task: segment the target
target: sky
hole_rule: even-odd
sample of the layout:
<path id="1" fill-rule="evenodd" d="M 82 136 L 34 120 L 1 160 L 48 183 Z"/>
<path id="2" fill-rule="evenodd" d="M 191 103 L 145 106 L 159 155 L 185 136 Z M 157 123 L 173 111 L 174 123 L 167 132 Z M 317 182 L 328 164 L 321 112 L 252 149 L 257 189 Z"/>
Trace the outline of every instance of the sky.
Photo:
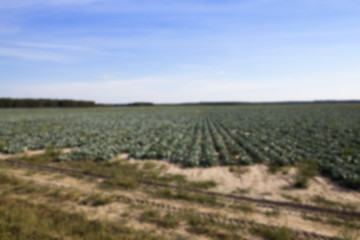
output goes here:
<path id="1" fill-rule="evenodd" d="M 174 0 L 0 0 L 0 97 L 27 98 L 49 98 L 94 100 L 99 103 L 123 103 L 139 101 L 148 101 L 159 103 L 210 101 L 276 101 L 342 99 L 360 99 L 360 1 L 355 0 Z"/>

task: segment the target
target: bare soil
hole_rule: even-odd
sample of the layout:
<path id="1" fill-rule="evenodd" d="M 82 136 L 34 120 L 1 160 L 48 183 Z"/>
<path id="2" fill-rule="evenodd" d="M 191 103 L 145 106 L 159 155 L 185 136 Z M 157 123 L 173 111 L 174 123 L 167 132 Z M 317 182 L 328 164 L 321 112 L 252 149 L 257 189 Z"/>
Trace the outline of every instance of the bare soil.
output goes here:
<path id="1" fill-rule="evenodd" d="M 141 165 L 149 161 L 154 163 L 166 174 L 180 174 L 186 176 L 189 181 L 199 181 L 214 180 L 218 185 L 212 191 L 240 194 L 256 198 L 262 198 L 280 201 L 292 201 L 286 195 L 299 199 L 302 203 L 313 204 L 312 199 L 317 196 L 336 202 L 358 206 L 358 212 L 360 209 L 360 193 L 340 187 L 326 178 L 319 176 L 312 178 L 308 189 L 296 189 L 292 187 L 293 180 L 296 173 L 296 168 L 289 168 L 281 170 L 274 174 L 269 172 L 267 166 L 261 164 L 237 168 L 237 171 L 230 171 L 228 167 L 196 168 L 185 168 L 165 162 L 156 160 L 128 160 Z M 126 190 L 107 191 L 98 188 L 98 181 L 91 181 L 85 178 L 81 179 L 56 173 L 32 172 L 24 169 L 10 168 L 0 168 L 0 171 L 26 180 L 30 180 L 37 184 L 62 187 L 85 193 L 117 194 L 133 198 L 140 198 L 181 208 L 194 208 L 196 211 L 222 215 L 227 217 L 245 219 L 269 225 L 284 226 L 294 229 L 302 230 L 330 236 L 338 236 L 343 227 L 325 223 L 304 219 L 301 215 L 283 211 L 273 215 L 264 214 L 265 210 L 254 207 L 255 211 L 251 212 L 239 211 L 229 207 L 212 207 L 183 201 L 164 199 L 155 199 L 142 190 L 124 191 Z M 115 202 L 95 208 L 70 202 L 60 204 L 60 207 L 68 211 L 84 212 L 90 219 L 104 219 L 116 222 L 122 221 L 136 229 L 146 229 L 162 234 L 179 234 L 190 239 L 209 239 L 205 236 L 190 234 L 182 227 L 172 230 L 160 229 L 154 225 L 141 222 L 135 217 L 121 217 L 124 213 L 129 211 L 129 204 L 119 202 Z M 38 151 L 27 152 L 28 155 L 44 154 L 42 150 Z M 0 153 L 0 159 L 5 159 L 11 157 Z M 119 155 L 122 159 L 127 158 L 127 154 Z M 72 149 L 62 149 L 63 154 Z"/>
<path id="2" fill-rule="evenodd" d="M 340 228 L 318 222 L 308 221 L 304 219 L 299 215 L 282 212 L 273 216 L 267 216 L 260 211 L 248 212 L 236 211 L 233 209 L 217 207 L 208 207 L 203 205 L 191 203 L 191 205 L 186 202 L 169 200 L 155 199 L 150 199 L 144 192 L 134 191 L 129 192 L 120 190 L 114 191 L 109 191 L 99 190 L 94 182 L 90 182 L 85 179 L 80 179 L 62 175 L 57 173 L 55 174 L 45 174 L 41 172 L 37 172 L 30 175 L 27 170 L 21 169 L 1 169 L 0 171 L 10 174 L 25 180 L 31 181 L 37 184 L 70 189 L 89 194 L 99 193 L 104 194 L 113 194 L 126 196 L 131 198 L 135 197 L 153 201 L 154 202 L 169 205 L 180 208 L 192 208 L 199 212 L 217 214 L 231 218 L 245 219 L 251 221 L 268 225 L 288 227 L 294 229 L 312 232 L 329 236 L 336 236 L 341 229 Z M 85 213 L 91 219 L 101 219 L 115 222 L 124 221 L 121 215 L 129 209 L 129 204 L 119 202 L 115 202 L 102 206 L 96 208 L 84 205 L 80 205 L 73 202 L 62 202 L 57 205 L 67 211 L 72 212 L 72 211 Z M 159 233 L 166 233 L 150 224 L 146 224 L 130 218 L 125 222 L 136 229 L 149 230 L 153 230 Z M 41 203 L 47 202 L 43 199 L 32 199 Z M 209 239 L 203 236 L 198 236 L 192 239 Z M 183 229 L 179 229 L 177 233 L 182 233 L 187 232 Z M 129 210 L 134 212 L 134 209 Z"/>

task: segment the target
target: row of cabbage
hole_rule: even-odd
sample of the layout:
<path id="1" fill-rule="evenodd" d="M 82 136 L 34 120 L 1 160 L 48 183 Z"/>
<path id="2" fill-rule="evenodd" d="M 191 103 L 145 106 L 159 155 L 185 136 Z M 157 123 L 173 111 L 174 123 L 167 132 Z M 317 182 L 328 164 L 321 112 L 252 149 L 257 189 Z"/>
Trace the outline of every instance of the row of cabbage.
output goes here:
<path id="1" fill-rule="evenodd" d="M 72 148 L 71 152 L 57 159 L 105 161 L 113 158 L 122 153 L 129 153 L 130 158 L 141 159 L 160 159 L 190 167 L 199 166 L 208 167 L 216 165 L 247 165 L 260 162 L 282 166 L 292 165 L 307 159 L 317 159 L 320 171 L 333 179 L 353 188 L 360 188 L 360 105 L 331 105 L 305 106 L 297 105 L 295 106 L 250 106 L 228 107 L 186 107 L 114 108 L 68 109 L 0 110 L 0 151 L 4 153 L 16 153 L 28 150 L 42 149 L 49 145 L 59 148 Z"/>

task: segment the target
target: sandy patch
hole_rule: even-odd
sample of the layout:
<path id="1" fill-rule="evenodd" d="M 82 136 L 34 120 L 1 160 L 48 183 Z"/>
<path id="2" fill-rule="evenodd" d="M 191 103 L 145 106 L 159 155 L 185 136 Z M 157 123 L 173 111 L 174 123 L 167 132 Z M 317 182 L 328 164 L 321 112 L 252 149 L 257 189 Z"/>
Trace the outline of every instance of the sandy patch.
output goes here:
<path id="1" fill-rule="evenodd" d="M 360 210 L 360 192 L 344 188 L 339 186 L 325 177 L 317 176 L 310 180 L 310 186 L 306 189 L 296 189 L 292 187 L 293 180 L 296 173 L 296 168 L 288 168 L 285 175 L 281 170 L 275 174 L 270 173 L 267 166 L 260 164 L 240 167 L 242 174 L 231 172 L 227 166 L 222 166 L 207 168 L 183 168 L 179 165 L 169 164 L 168 162 L 156 160 L 132 160 L 129 162 L 137 163 L 141 165 L 148 161 L 152 162 L 164 168 L 164 174 L 180 174 L 186 176 L 188 180 L 195 181 L 201 181 L 212 180 L 217 182 L 218 186 L 211 190 L 226 193 L 231 193 L 244 195 L 256 198 L 261 198 L 280 201 L 290 201 L 283 197 L 284 194 L 299 198 L 303 203 L 312 204 L 311 199 L 316 196 L 320 196 L 328 200 L 339 202 L 346 204 L 349 203 L 358 205 Z"/>
<path id="2" fill-rule="evenodd" d="M 154 160 L 131 160 L 129 161 L 141 165 L 148 161 L 153 162 L 163 169 L 163 174 L 180 174 L 186 176 L 188 180 L 197 181 L 213 180 L 217 182 L 218 186 L 213 190 L 225 193 L 240 192 L 236 190 L 242 190 L 241 194 L 256 198 L 264 198 L 273 200 L 290 201 L 282 196 L 285 194 L 300 198 L 303 203 L 311 203 L 310 199 L 316 196 L 321 196 L 329 200 L 340 202 L 344 204 L 349 203 L 358 205 L 360 211 L 360 192 L 350 190 L 340 187 L 324 177 L 316 176 L 311 180 L 309 188 L 299 190 L 291 187 L 296 172 L 296 168 L 289 168 L 285 175 L 280 170 L 277 174 L 272 174 L 268 172 L 267 166 L 261 164 L 244 167 L 240 167 L 241 173 L 235 173 L 230 171 L 228 167 L 196 168 L 183 168 L 177 165 L 170 164 L 164 161 Z M 245 215 L 247 219 L 267 224 L 273 224 L 320 233 L 325 235 L 329 234 L 335 236 L 339 229 L 333 226 L 314 222 L 307 221 L 298 216 L 290 214 L 284 213 L 273 218 L 264 216 L 263 214 L 255 214 Z M 21 175 L 30 180 L 51 184 L 60 184 L 64 187 L 70 187 L 85 191 L 91 191 L 96 192 L 96 182 L 89 182 L 84 179 L 78 179 L 59 174 L 47 174 L 35 173 L 31 176 L 27 176 L 27 170 L 11 169 L 3 169 L 7 172 L 11 172 L 18 176 Z M 95 210 L 91 209 L 88 215 L 97 218 L 109 218 L 115 221 L 119 214 L 124 211 L 125 205 L 122 204 L 116 205 L 111 204 Z M 238 212 L 234 212 L 224 209 L 211 209 L 202 205 L 190 204 L 199 211 L 215 211 L 222 214 L 238 218 L 245 218 L 243 214 Z M 136 191 L 132 192 L 112 191 L 111 194 L 119 194 L 134 198 L 149 198 L 145 193 Z M 172 205 L 176 206 L 189 207 L 187 203 L 171 201 Z M 169 200 L 161 200 L 157 199 L 156 202 L 163 202 L 170 205 Z M 32 151 L 32 154 L 41 154 L 41 151 Z M 76 208 L 86 208 L 83 206 L 76 206 Z M 5 155 L 6 159 L 10 155 Z M 141 224 L 137 227 L 142 228 Z"/>
<path id="3" fill-rule="evenodd" d="M 276 174 L 272 174 L 268 172 L 267 166 L 260 164 L 243 167 L 239 167 L 243 170 L 241 174 L 234 173 L 229 171 L 229 167 L 222 166 L 207 168 L 183 168 L 177 165 L 171 164 L 165 161 L 153 160 L 136 160 L 132 159 L 128 160 L 133 163 L 142 164 L 149 161 L 163 167 L 164 174 L 180 174 L 186 176 L 188 180 L 197 181 L 201 181 L 212 180 L 217 182 L 218 186 L 212 190 L 224 193 L 236 193 L 256 198 L 262 198 L 274 200 L 290 201 L 282 196 L 285 194 L 301 199 L 303 203 L 311 203 L 311 199 L 315 196 L 319 196 L 332 201 L 341 202 L 345 204 L 349 203 L 358 205 L 360 211 L 360 192 L 347 189 L 341 187 L 326 178 L 319 176 L 314 177 L 310 182 L 310 186 L 306 189 L 295 189 L 291 187 L 296 170 L 295 168 L 289 168 L 286 175 L 280 171 Z M 28 156 L 43 154 L 45 150 L 27 151 L 26 153 Z M 16 156 L 21 156 L 21 154 L 16 155 L 0 154 L 0 160 Z M 129 154 L 119 154 L 115 159 L 127 159 Z M 70 152 L 71 148 L 60 149 L 63 154 Z"/>
<path id="4" fill-rule="evenodd" d="M 129 158 L 129 154 L 127 153 L 122 153 L 120 154 L 119 154 L 110 160 L 111 162 L 121 160 L 127 159 Z"/>
<path id="5" fill-rule="evenodd" d="M 205 205 L 200 205 L 192 202 L 190 207 L 187 202 L 177 201 L 165 199 L 148 199 L 149 197 L 142 192 L 134 191 L 129 192 L 120 190 L 112 191 L 106 191 L 98 189 L 95 182 L 89 182 L 85 179 L 79 179 L 59 174 L 45 174 L 38 172 L 28 175 L 26 170 L 22 169 L 4 169 L 3 172 L 10 173 L 25 180 L 29 180 L 41 185 L 46 185 L 68 189 L 72 189 L 86 194 L 90 194 L 94 193 L 122 195 L 131 198 L 135 198 L 146 199 L 155 202 L 182 208 L 194 208 L 197 212 L 201 212 L 217 214 L 224 216 L 249 220 L 253 220 L 259 223 L 280 226 L 286 226 L 295 229 L 299 229 L 311 232 L 316 232 L 321 234 L 334 236 L 338 234 L 339 228 L 329 225 L 317 222 L 313 222 L 302 219 L 300 215 L 283 212 L 276 216 L 272 217 L 268 217 L 259 212 L 247 213 L 229 208 L 210 207 Z M 104 219 L 116 222 L 125 221 L 120 215 L 128 210 L 128 204 L 119 202 L 112 203 L 107 205 L 94 208 L 89 206 L 79 205 L 72 202 L 62 202 L 61 207 L 71 212 L 84 212 L 91 219 Z M 147 230 L 154 229 L 153 225 L 144 224 L 139 222 L 132 217 L 126 219 L 126 223 L 137 229 L 143 229 Z M 264 166 L 259 165 L 256 169 L 256 173 L 262 173 Z M 177 233 L 185 234 L 185 232 L 180 228 Z M 173 172 L 170 165 L 166 171 Z M 194 239 L 207 239 L 198 236 Z M 135 214 L 133 209 L 130 210 L 131 215 Z M 257 185 L 257 179 L 253 182 Z M 247 174 L 252 174 L 250 170 Z M 187 171 L 192 169 L 183 169 Z M 163 231 L 155 228 L 158 231 Z M 202 172 L 206 170 L 204 168 Z M 191 173 L 195 170 L 194 168 Z M 225 177 L 226 175 L 224 170 Z"/>

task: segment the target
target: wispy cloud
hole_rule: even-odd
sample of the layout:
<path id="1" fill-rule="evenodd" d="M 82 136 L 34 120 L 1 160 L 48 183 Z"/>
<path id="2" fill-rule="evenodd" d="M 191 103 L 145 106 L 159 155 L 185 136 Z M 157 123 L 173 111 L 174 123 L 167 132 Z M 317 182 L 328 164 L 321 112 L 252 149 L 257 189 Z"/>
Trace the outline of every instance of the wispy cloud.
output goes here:
<path id="1" fill-rule="evenodd" d="M 360 27 L 352 27 L 354 28 L 342 29 L 326 29 L 320 28 L 310 31 L 299 30 L 295 31 L 277 32 L 273 32 L 265 33 L 267 32 L 253 34 L 253 37 L 261 37 L 282 38 L 286 39 L 309 38 L 314 39 L 312 38 L 334 37 L 340 37 L 357 34 L 360 34 Z"/>
<path id="2" fill-rule="evenodd" d="M 100 53 L 104 53 L 104 52 L 88 47 L 76 45 L 55 44 L 51 43 L 33 42 L 7 42 L 5 43 L 17 46 L 30 48 L 39 49 L 48 49 L 63 50 L 78 51 L 89 52 Z"/>
<path id="3" fill-rule="evenodd" d="M 0 56 L 5 56 L 12 57 L 29 60 L 42 60 L 60 62 L 65 60 L 67 58 L 63 55 L 45 51 L 37 51 L 20 48 L 8 48 L 0 47 Z"/>
<path id="4" fill-rule="evenodd" d="M 357 0 L 305 1 L 265 0 L 235 0 L 217 1 L 195 0 L 0 0 L 0 96 L 10 94 L 15 97 L 45 97 L 93 99 L 102 102 L 124 102 L 146 100 L 160 102 L 227 100 L 284 100 L 322 98 L 353 98 L 359 95 L 355 91 L 360 73 L 356 64 L 360 59 L 359 4 Z M 344 73 L 353 75 L 351 82 Z"/>
<path id="5" fill-rule="evenodd" d="M 5 56 L 24 59 L 29 60 L 37 60 L 61 62 L 67 60 L 74 59 L 78 57 L 79 53 L 102 54 L 106 54 L 105 52 L 88 47 L 84 46 L 74 45 L 59 44 L 36 42 L 22 42 L 10 41 L 0 42 L 5 46 L 0 47 L 0 56 Z"/>
<path id="6" fill-rule="evenodd" d="M 2 0 L 0 3 L 0 9 L 13 8 L 20 8 L 34 6 L 39 6 L 64 5 L 82 5 L 91 3 L 105 1 L 103 0 Z"/>
<path id="7" fill-rule="evenodd" d="M 136 13 L 134 12 L 161 13 L 204 13 L 227 12 L 232 12 L 241 10 L 244 11 L 248 10 L 255 5 L 257 5 L 262 0 L 242 1 L 232 1 L 224 2 L 210 1 L 184 0 L 180 1 L 148 0 L 118 1 L 113 1 L 105 1 L 101 4 L 86 9 L 92 12 L 113 13 L 129 12 Z"/>

